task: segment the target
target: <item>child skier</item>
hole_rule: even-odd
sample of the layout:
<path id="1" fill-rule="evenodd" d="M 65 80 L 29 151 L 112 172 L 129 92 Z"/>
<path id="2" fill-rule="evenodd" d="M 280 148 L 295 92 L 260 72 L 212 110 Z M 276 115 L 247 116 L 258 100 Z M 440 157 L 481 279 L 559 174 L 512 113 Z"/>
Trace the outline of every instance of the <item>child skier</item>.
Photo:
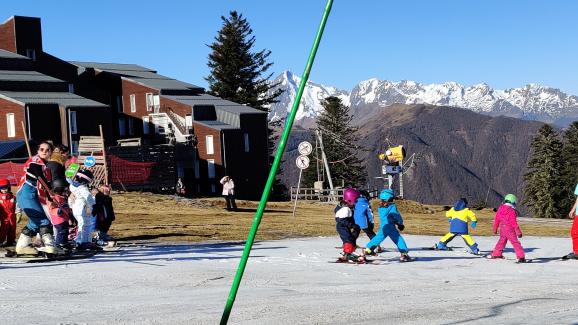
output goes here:
<path id="1" fill-rule="evenodd" d="M 356 225 L 354 220 L 352 210 L 359 195 L 358 191 L 352 188 L 344 189 L 343 199 L 335 209 L 335 213 L 336 229 L 343 243 L 343 256 L 338 261 L 344 262 L 349 261 L 361 263 L 365 261 L 364 257 L 355 254 L 356 246 L 356 240 L 359 234 L 360 230 L 359 226 Z"/>
<path id="2" fill-rule="evenodd" d="M 68 185 L 63 179 L 55 179 L 52 183 L 52 188 L 53 192 L 52 201 L 50 205 L 50 218 L 56 233 L 54 242 L 55 250 L 55 254 L 65 254 L 69 252 L 71 247 L 70 247 L 68 238 L 69 234 L 69 224 L 73 217 L 73 213 L 68 204 L 68 199 L 66 192 Z"/>
<path id="3" fill-rule="evenodd" d="M 574 193 L 577 196 L 574 204 L 568 215 L 569 218 L 574 220 L 571 230 L 571 235 L 573 246 L 573 252 L 563 257 L 563 259 L 578 259 L 578 185 L 577 183 Z"/>
<path id="4" fill-rule="evenodd" d="M 360 229 L 366 233 L 370 240 L 375 236 L 374 227 L 374 219 L 372 210 L 369 201 L 369 193 L 364 190 L 359 192 L 361 194 L 356 201 L 354 211 L 354 220 L 356 224 L 360 227 Z"/>
<path id="5" fill-rule="evenodd" d="M 450 250 L 446 245 L 458 235 L 460 235 L 470 249 L 472 253 L 477 255 L 479 252 L 478 246 L 468 233 L 468 220 L 472 221 L 471 225 L 472 229 L 475 229 L 477 224 L 477 219 L 474 213 L 466 207 L 468 203 L 465 198 L 461 198 L 455 203 L 453 208 L 446 212 L 446 216 L 449 220 L 450 224 L 450 231 L 444 236 L 440 240 L 435 246 L 435 249 L 442 250 Z"/>
<path id="6" fill-rule="evenodd" d="M 527 262 L 524 250 L 518 238 L 522 238 L 522 233 L 518 225 L 517 220 L 518 211 L 516 209 L 517 197 L 512 194 L 507 194 L 504 198 L 504 203 L 498 208 L 493 225 L 494 234 L 498 234 L 498 229 L 499 231 L 500 237 L 492 253 L 487 258 L 503 258 L 502 253 L 508 240 L 514 248 L 518 263 L 523 263 Z"/>
<path id="7" fill-rule="evenodd" d="M 16 243 L 15 239 L 16 235 L 16 214 L 21 213 L 19 208 L 17 208 L 15 197 L 10 190 L 11 183 L 6 179 L 0 179 L 0 246 L 6 247 L 7 246 L 14 246 Z"/>
<path id="8" fill-rule="evenodd" d="M 87 185 L 92 182 L 93 178 L 92 172 L 86 169 L 84 169 L 77 172 L 73 179 L 67 179 L 70 184 L 70 190 L 71 194 L 68 201 L 69 205 L 72 209 L 74 218 L 77 220 L 77 231 L 76 242 L 78 250 L 90 249 L 93 248 L 91 239 L 92 235 L 92 226 L 91 214 L 92 208 L 96 202 Z"/>
<path id="9" fill-rule="evenodd" d="M 374 249 L 389 236 L 397 247 L 401 255 L 399 260 L 403 262 L 411 261 L 406 243 L 402 236 L 400 235 L 399 231 L 403 231 L 405 227 L 401 216 L 394 201 L 394 192 L 390 189 L 381 190 L 379 197 L 381 201 L 378 210 L 380 221 L 380 228 L 377 234 L 366 246 L 367 247 L 365 251 L 366 254 L 373 254 Z"/>
<path id="10" fill-rule="evenodd" d="M 108 235 L 108 232 L 112 223 L 115 219 L 115 215 L 112 202 L 112 198 L 110 196 L 110 191 L 111 189 L 109 185 L 103 184 L 99 186 L 98 190 L 95 195 L 95 201 L 96 203 L 93 209 L 93 214 L 96 218 L 96 229 L 97 233 L 96 237 L 97 243 L 101 241 L 113 241 L 112 237 Z"/>

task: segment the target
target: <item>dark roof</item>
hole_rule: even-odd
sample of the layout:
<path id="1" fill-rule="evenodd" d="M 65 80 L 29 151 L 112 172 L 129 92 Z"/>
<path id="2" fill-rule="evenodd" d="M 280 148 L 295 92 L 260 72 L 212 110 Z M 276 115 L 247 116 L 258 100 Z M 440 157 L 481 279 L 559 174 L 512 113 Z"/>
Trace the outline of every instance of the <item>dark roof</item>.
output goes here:
<path id="1" fill-rule="evenodd" d="M 163 96 L 170 99 L 190 106 L 199 105 L 214 105 L 216 109 L 221 109 L 234 114 L 267 114 L 267 112 L 261 111 L 251 107 L 233 102 L 213 96 L 206 94 L 198 94 L 200 95 L 189 96 L 191 95 L 183 96 Z"/>
<path id="2" fill-rule="evenodd" d="M 83 97 L 82 97 L 72 93 L 64 92 L 22 92 L 6 91 L 0 90 L 0 97 L 5 97 L 24 104 L 56 104 L 65 107 L 107 107 L 109 106 Z"/>
<path id="3" fill-rule="evenodd" d="M 11 140 L 7 141 L 0 141 L 0 158 L 2 158 L 6 156 L 25 145 L 25 141 L 21 140 Z"/>
<path id="4" fill-rule="evenodd" d="M 20 71 L 4 70 L 0 70 L 0 81 L 19 81 L 42 82 L 65 82 L 61 80 L 35 71 Z"/>
<path id="5" fill-rule="evenodd" d="M 20 59 L 24 59 L 29 60 L 29 58 L 25 56 L 23 56 L 19 54 L 8 51 L 1 49 L 0 50 L 0 58 L 5 58 Z"/>
<path id="6" fill-rule="evenodd" d="M 103 63 L 89 62 L 69 61 L 73 64 L 83 68 L 95 68 L 93 69 L 115 74 L 116 74 L 129 80 L 137 82 L 149 87 L 161 90 L 190 90 L 201 91 L 204 89 L 198 86 L 157 74 L 155 70 L 150 69 L 134 64 L 125 64 Z"/>
<path id="7" fill-rule="evenodd" d="M 238 129 L 238 128 L 229 124 L 219 121 L 195 121 L 195 122 L 206 126 L 210 128 L 219 130 L 234 129 Z"/>

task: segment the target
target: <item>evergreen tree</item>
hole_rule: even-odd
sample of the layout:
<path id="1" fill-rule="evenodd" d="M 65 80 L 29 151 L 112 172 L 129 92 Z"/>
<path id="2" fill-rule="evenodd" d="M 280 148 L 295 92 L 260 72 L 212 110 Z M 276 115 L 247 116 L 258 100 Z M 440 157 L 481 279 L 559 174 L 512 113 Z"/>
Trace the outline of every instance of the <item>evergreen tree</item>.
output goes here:
<path id="1" fill-rule="evenodd" d="M 268 112 L 270 105 L 276 102 L 276 98 L 282 93 L 282 89 L 272 90 L 279 85 L 268 82 L 273 73 L 266 74 L 273 63 L 267 61 L 272 51 L 264 50 L 253 52 L 255 37 L 249 23 L 243 16 L 235 11 L 231 11 L 228 17 L 221 16 L 223 24 L 212 44 L 207 46 L 213 51 L 209 54 L 208 66 L 211 74 L 205 78 L 209 85 L 209 94 L 263 111 Z M 270 126 L 268 130 L 269 135 L 268 144 L 269 164 L 272 164 L 277 137 Z M 288 189 L 277 179 L 273 187 L 273 198 L 282 199 Z"/>
<path id="2" fill-rule="evenodd" d="M 578 181 L 578 168 L 576 167 L 578 163 L 578 121 L 572 123 L 564 133 L 563 138 L 562 161 L 561 160 L 562 168 L 562 180 L 561 184 L 562 188 L 562 201 L 560 206 L 562 210 L 562 213 L 567 212 L 563 215 L 566 215 L 572 207 L 575 200 L 574 190 Z"/>
<path id="3" fill-rule="evenodd" d="M 531 144 L 531 157 L 528 163 L 527 168 L 528 172 L 524 175 L 525 185 L 524 193 L 525 195 L 524 204 L 528 206 L 533 213 L 535 217 L 546 218 L 563 218 L 566 214 L 561 211 L 560 206 L 562 197 L 561 184 L 561 163 L 562 143 L 557 134 L 552 127 L 548 125 L 544 125 L 538 132 Z"/>
<path id="4" fill-rule="evenodd" d="M 328 97 L 322 103 L 324 110 L 322 114 L 316 120 L 317 130 L 321 131 L 324 149 L 329 165 L 332 180 L 335 187 L 342 186 L 340 185 L 359 187 L 365 185 L 366 171 L 358 157 L 358 151 L 361 149 L 355 144 L 357 129 L 351 125 L 352 117 L 349 112 L 349 107 L 342 104 L 341 100 L 336 97 Z M 317 180 L 315 161 L 312 160 L 310 166 L 304 174 L 305 182 L 307 186 L 312 187 L 313 182 Z M 315 160 L 315 153 L 309 157 Z M 327 180 L 324 185 L 328 186 Z"/>

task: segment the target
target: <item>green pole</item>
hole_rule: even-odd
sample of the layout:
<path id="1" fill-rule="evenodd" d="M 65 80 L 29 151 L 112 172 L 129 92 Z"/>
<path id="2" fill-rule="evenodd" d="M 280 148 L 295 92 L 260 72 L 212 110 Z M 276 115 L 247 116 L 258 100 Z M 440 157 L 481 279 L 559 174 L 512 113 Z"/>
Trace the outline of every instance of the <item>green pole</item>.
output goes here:
<path id="1" fill-rule="evenodd" d="M 320 24 L 300 83 L 299 88 L 289 115 L 281 138 L 278 147 L 262 196 L 246 241 L 246 243 L 227 301 L 220 323 L 222 325 L 227 324 L 236 296 L 254 241 L 270 192 L 276 176 L 281 159 L 285 149 L 286 145 L 299 105 L 316 53 L 332 6 L 333 0 L 328 0 L 325 9 L 322 20 Z"/>

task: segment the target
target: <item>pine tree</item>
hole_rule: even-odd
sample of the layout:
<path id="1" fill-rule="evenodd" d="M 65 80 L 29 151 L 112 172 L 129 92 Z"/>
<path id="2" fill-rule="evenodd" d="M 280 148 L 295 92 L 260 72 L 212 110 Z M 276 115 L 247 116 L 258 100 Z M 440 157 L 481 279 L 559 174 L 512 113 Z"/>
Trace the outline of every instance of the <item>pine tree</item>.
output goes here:
<path id="1" fill-rule="evenodd" d="M 558 135 L 552 127 L 548 125 L 544 125 L 538 132 L 531 144 L 531 157 L 528 163 L 527 168 L 528 172 L 523 176 L 526 183 L 524 191 L 525 196 L 524 203 L 533 213 L 535 217 L 546 218 L 563 218 L 566 214 L 561 211 L 560 206 L 562 197 L 561 176 L 561 163 L 562 143 Z"/>
<path id="2" fill-rule="evenodd" d="M 211 74 L 205 78 L 209 85 L 209 94 L 254 108 L 268 113 L 270 105 L 276 102 L 276 98 L 282 93 L 281 89 L 269 91 L 279 85 L 269 82 L 272 73 L 266 74 L 273 63 L 267 61 L 272 51 L 264 50 L 253 52 L 255 37 L 249 23 L 243 16 L 232 10 L 229 17 L 221 17 L 223 24 L 212 44 L 207 46 L 213 51 L 209 54 L 208 66 Z M 269 164 L 272 165 L 277 138 L 270 125 L 268 131 L 269 136 L 268 141 Z M 287 188 L 277 179 L 273 187 L 273 199 L 282 199 L 286 194 Z"/>
<path id="3" fill-rule="evenodd" d="M 562 212 L 567 214 L 572 207 L 575 200 L 574 190 L 578 181 L 578 169 L 576 166 L 578 163 L 578 121 L 572 123 L 564 133 L 563 137 L 562 162 L 561 160 L 562 168 L 562 201 L 560 205 Z"/>
<path id="4" fill-rule="evenodd" d="M 336 97 L 328 97 L 322 103 L 324 110 L 322 114 L 316 120 L 317 130 L 321 131 L 324 149 L 329 165 L 332 180 L 335 187 L 343 185 L 348 186 L 359 187 L 365 185 L 366 171 L 362 165 L 362 161 L 357 157 L 360 149 L 355 143 L 357 131 L 357 128 L 352 126 L 352 117 L 349 112 L 349 107 L 342 104 L 341 100 Z M 305 185 L 312 186 L 313 182 L 317 180 L 317 174 L 312 172 L 315 168 L 315 161 L 311 161 L 311 166 L 305 174 Z M 324 185 L 328 186 L 327 180 Z M 314 159 L 315 155 L 310 156 Z"/>

